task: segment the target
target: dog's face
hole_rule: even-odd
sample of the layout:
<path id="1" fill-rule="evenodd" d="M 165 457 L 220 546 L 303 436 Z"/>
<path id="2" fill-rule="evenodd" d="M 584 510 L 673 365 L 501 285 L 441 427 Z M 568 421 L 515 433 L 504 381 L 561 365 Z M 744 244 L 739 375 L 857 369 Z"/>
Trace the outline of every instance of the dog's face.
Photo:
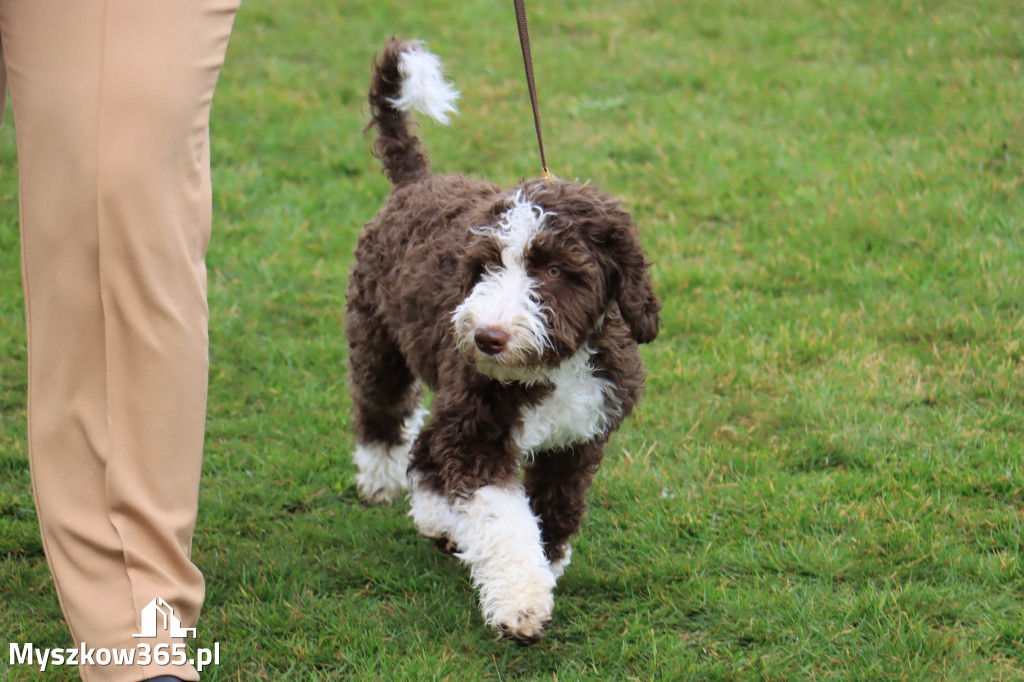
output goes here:
<path id="1" fill-rule="evenodd" d="M 452 313 L 456 345 L 461 353 L 484 375 L 503 381 L 534 381 L 578 351 L 601 326 L 610 307 L 616 304 L 637 342 L 646 343 L 656 338 L 660 305 L 652 290 L 646 264 L 632 219 L 613 199 L 589 187 L 573 183 L 542 184 L 534 180 L 481 214 L 472 228 L 462 263 L 463 301 Z"/>

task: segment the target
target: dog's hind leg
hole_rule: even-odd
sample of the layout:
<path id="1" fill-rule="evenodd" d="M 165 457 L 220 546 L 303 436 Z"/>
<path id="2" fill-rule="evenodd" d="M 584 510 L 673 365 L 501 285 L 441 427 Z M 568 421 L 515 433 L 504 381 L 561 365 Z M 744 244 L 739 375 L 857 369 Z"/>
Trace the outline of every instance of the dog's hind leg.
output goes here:
<path id="1" fill-rule="evenodd" d="M 533 462 L 525 471 L 524 482 L 532 510 L 540 519 L 540 526 L 545 553 L 556 578 L 560 578 L 570 561 L 571 553 L 570 540 L 577 533 L 587 509 L 587 492 L 603 456 L 603 442 L 591 442 L 536 454 Z"/>
<path id="2" fill-rule="evenodd" d="M 356 481 L 360 495 L 369 502 L 390 503 L 408 488 L 407 474 L 411 446 L 422 425 L 426 412 L 420 405 L 420 385 L 406 365 L 403 357 L 381 328 L 376 326 L 368 319 L 357 321 L 358 313 L 350 308 L 348 330 L 351 371 L 351 389 L 357 445 L 353 458 L 359 470 Z"/>

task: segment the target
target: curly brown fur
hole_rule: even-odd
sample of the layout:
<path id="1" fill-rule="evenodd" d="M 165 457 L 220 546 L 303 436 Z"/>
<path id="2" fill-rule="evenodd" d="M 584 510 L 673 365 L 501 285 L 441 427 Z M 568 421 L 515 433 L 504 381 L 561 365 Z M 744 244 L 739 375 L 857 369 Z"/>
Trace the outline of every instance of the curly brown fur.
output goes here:
<path id="1" fill-rule="evenodd" d="M 631 412 L 640 396 L 644 377 L 637 346 L 657 337 L 659 305 L 635 224 L 616 199 L 586 184 L 529 179 L 510 189 L 456 175 L 433 176 L 405 111 L 395 109 L 404 73 L 423 66 L 402 61 L 424 57 L 423 47 L 393 39 L 376 65 L 370 95 L 376 154 L 396 187 L 361 233 L 348 287 L 346 312 L 360 492 L 375 501 L 390 501 L 404 484 L 406 464 L 412 484 L 412 514 L 420 531 L 470 564 L 486 621 L 507 638 L 529 644 L 542 637 L 551 615 L 551 588 L 569 561 L 569 544 L 585 515 L 587 491 L 603 457 L 605 442 Z M 417 435 L 420 383 L 433 390 L 432 416 Z"/>

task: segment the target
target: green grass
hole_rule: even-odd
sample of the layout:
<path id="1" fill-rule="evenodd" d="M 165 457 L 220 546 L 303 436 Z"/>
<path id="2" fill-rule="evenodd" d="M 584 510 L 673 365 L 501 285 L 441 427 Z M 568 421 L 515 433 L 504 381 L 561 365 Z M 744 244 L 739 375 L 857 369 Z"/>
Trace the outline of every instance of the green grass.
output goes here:
<path id="1" fill-rule="evenodd" d="M 381 3 L 245 0 L 214 107 L 215 231 L 209 256 L 212 352 L 207 448 L 195 556 L 209 586 L 199 645 L 220 641 L 224 660 L 204 680 L 424 679 L 791 680 L 1024 680 L 1024 13 L 1007 0 L 910 2 L 592 0 L 530 5 L 531 30 L 550 167 L 559 176 L 589 178 L 626 201 L 642 230 L 664 306 L 661 337 L 643 351 L 650 373 L 645 401 L 611 443 L 572 562 L 558 589 L 550 636 L 529 650 L 494 642 L 482 624 L 466 570 L 415 537 L 405 506 L 368 508 L 354 494 L 342 311 L 346 274 L 359 226 L 373 215 L 388 190 L 362 134 L 369 60 L 391 33 L 423 37 L 445 58 L 463 93 L 462 114 L 450 128 L 422 127 L 435 167 L 512 182 L 539 169 L 511 5 L 488 2 Z M 19 276 L 14 146 L 10 119 L 0 135 L 0 599 L 0 640 L 69 645 L 39 542 L 26 461 L 24 338 Z M 2 679 L 38 679 L 25 668 L 7 669 L 5 655 Z"/>

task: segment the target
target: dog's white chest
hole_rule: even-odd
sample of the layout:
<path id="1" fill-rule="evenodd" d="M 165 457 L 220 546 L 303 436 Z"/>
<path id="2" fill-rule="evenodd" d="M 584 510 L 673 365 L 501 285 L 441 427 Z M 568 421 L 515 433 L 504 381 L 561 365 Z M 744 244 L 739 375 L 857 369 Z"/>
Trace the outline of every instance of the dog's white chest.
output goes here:
<path id="1" fill-rule="evenodd" d="M 621 408 L 610 381 L 596 376 L 589 361 L 594 351 L 584 348 L 553 371 L 548 377 L 554 386 L 553 391 L 540 402 L 524 411 L 522 424 L 514 434 L 515 442 L 523 456 L 528 456 L 536 452 L 563 447 L 591 440 L 605 433 L 612 418 Z"/>

